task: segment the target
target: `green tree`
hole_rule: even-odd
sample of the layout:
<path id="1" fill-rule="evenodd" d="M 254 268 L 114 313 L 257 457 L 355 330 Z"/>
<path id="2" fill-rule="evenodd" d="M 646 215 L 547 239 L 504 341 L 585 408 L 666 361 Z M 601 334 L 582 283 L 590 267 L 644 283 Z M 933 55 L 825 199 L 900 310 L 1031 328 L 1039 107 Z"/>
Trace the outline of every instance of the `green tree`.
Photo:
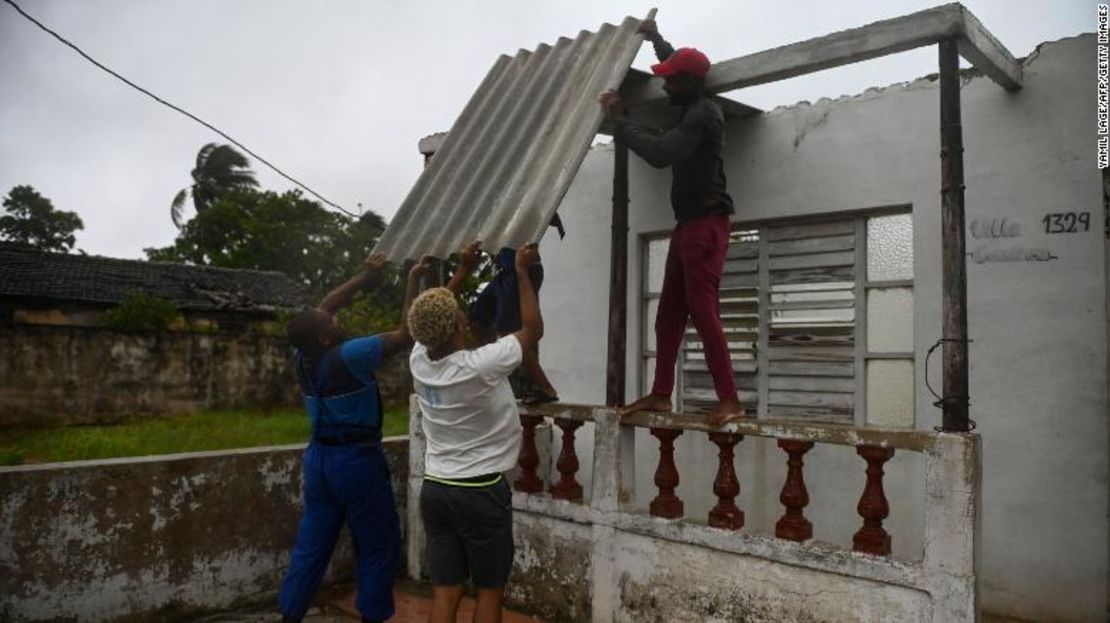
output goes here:
<path id="1" fill-rule="evenodd" d="M 180 190 L 174 198 L 171 205 L 171 216 L 176 226 L 182 227 L 182 212 L 186 198 L 191 195 L 196 212 L 200 214 L 224 194 L 234 189 L 255 188 L 258 184 L 254 174 L 249 168 L 249 159 L 229 145 L 225 144 L 208 143 L 199 150 L 196 159 L 196 166 L 190 171 L 193 182 L 190 187 Z"/>
<path id="2" fill-rule="evenodd" d="M 32 246 L 47 251 L 67 252 L 72 249 L 75 243 L 75 231 L 83 229 L 83 222 L 75 212 L 64 211 L 55 209 L 51 201 L 41 195 L 29 185 L 20 185 L 13 188 L 3 202 L 6 213 L 0 217 L 0 239 L 11 241 Z"/>
<path id="3" fill-rule="evenodd" d="M 150 260 L 285 272 L 302 284 L 315 296 L 320 296 L 359 270 L 365 257 L 385 228 L 384 219 L 370 211 L 357 220 L 326 210 L 317 202 L 307 199 L 297 190 L 280 194 L 246 188 L 230 189 L 184 225 L 174 243 L 169 247 L 144 249 Z M 386 280 L 395 286 L 397 279 L 392 276 Z"/>

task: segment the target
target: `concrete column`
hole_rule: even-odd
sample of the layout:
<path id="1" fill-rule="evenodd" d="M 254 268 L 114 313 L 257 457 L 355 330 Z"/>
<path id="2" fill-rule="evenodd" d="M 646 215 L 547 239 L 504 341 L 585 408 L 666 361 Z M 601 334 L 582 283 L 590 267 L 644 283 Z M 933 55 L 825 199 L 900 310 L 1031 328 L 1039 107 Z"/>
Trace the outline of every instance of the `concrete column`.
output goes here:
<path id="1" fill-rule="evenodd" d="M 593 410 L 594 422 L 594 441 L 592 486 L 590 504 L 593 511 L 601 513 L 611 513 L 626 509 L 634 502 L 635 478 L 635 428 L 621 426 L 615 410 L 607 408 L 598 408 Z"/>
<path id="2" fill-rule="evenodd" d="M 593 517 L 591 565 L 592 573 L 591 620 L 595 623 L 611 623 L 620 609 L 619 566 L 616 560 L 616 546 L 617 532 L 612 526 L 616 514 L 634 504 L 635 471 L 634 467 L 635 431 L 633 427 L 621 427 L 619 418 L 613 409 L 598 408 L 593 410 L 594 430 L 593 472 L 590 505 Z"/>
<path id="3" fill-rule="evenodd" d="M 408 483 L 407 526 L 406 552 L 408 578 L 419 581 L 425 575 L 423 567 L 425 544 L 425 536 L 420 514 L 420 494 L 423 480 L 426 443 L 422 428 L 422 416 L 416 395 L 410 395 L 409 443 L 409 478 Z"/>
<path id="4" fill-rule="evenodd" d="M 922 564 L 927 588 L 933 600 L 933 623 L 978 622 L 980 618 L 978 579 L 980 564 L 981 520 L 981 444 L 979 435 L 964 433 L 940 433 L 933 447 L 926 452 L 925 544 Z"/>

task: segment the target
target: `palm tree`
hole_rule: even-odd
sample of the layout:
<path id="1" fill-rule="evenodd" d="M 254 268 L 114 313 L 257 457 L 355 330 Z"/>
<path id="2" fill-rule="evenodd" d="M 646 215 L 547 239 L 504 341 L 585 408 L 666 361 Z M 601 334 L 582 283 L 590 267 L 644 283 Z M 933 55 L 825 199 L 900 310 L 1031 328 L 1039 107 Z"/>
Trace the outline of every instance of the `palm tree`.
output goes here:
<path id="1" fill-rule="evenodd" d="M 180 229 L 183 205 L 191 193 L 194 207 L 198 213 L 202 211 L 222 195 L 233 189 L 255 187 L 259 186 L 254 173 L 250 170 L 248 158 L 227 144 L 208 143 L 199 150 L 196 159 L 196 167 L 191 171 L 192 185 L 179 191 L 173 200 L 171 210 L 171 216 L 175 225 Z"/>

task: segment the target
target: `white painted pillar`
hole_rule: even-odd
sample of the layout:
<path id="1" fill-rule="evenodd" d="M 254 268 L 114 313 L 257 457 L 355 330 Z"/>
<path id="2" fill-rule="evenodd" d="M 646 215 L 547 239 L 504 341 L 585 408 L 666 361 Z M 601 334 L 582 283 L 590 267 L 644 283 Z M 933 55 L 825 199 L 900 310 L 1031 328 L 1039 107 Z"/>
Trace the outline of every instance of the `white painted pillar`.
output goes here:
<path id="1" fill-rule="evenodd" d="M 423 480 L 426 443 L 422 427 L 422 415 L 416 395 L 410 395 L 409 442 L 409 476 L 407 484 L 408 490 L 406 529 L 407 535 L 405 540 L 408 577 L 419 582 L 425 574 L 424 566 L 425 536 L 420 514 L 420 494 Z"/>
<path id="2" fill-rule="evenodd" d="M 635 430 L 631 427 L 622 427 L 614 410 L 607 408 L 593 409 L 594 433 L 593 472 L 590 505 L 594 522 L 592 530 L 591 577 L 592 592 L 591 605 L 593 623 L 612 623 L 620 609 L 620 569 L 616 559 L 616 542 L 617 532 L 613 527 L 617 513 L 634 505 L 635 485 Z"/>
<path id="3" fill-rule="evenodd" d="M 922 564 L 927 587 L 933 600 L 933 623 L 979 622 L 980 618 L 978 576 L 979 572 L 981 533 L 981 441 L 979 435 L 966 433 L 939 433 L 933 447 L 926 451 L 925 547 Z"/>

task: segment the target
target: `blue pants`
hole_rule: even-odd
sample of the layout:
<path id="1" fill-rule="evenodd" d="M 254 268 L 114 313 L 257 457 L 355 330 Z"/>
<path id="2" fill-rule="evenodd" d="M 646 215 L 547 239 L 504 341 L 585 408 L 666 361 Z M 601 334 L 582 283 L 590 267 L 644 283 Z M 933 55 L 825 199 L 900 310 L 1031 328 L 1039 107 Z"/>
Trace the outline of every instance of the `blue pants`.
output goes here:
<path id="1" fill-rule="evenodd" d="M 279 594 L 280 610 L 284 617 L 298 621 L 304 617 L 320 584 L 344 521 L 352 538 L 357 562 L 357 607 L 363 618 L 374 620 L 386 620 L 394 615 L 392 587 L 399 563 L 401 534 L 385 457 L 380 447 L 328 446 L 312 443 L 306 450 L 304 458 L 304 509 L 290 563 Z"/>

